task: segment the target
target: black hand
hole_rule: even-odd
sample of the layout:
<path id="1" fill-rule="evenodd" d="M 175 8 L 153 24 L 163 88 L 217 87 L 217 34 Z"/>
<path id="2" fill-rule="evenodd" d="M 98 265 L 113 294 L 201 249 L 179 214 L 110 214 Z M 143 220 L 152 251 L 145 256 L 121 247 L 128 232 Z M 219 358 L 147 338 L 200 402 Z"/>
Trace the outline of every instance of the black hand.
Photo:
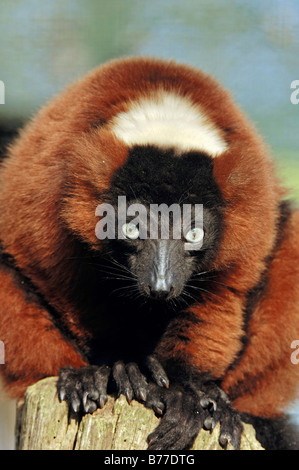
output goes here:
<path id="1" fill-rule="evenodd" d="M 220 422 L 220 433 L 219 442 L 224 448 L 229 442 L 235 450 L 239 448 L 243 428 L 239 414 L 231 405 L 228 398 L 221 388 L 213 382 L 209 382 L 201 387 L 205 390 L 198 390 L 197 385 L 190 383 L 186 386 L 172 384 L 168 390 L 162 389 L 153 384 L 150 385 L 146 406 L 153 409 L 159 415 L 163 414 L 160 424 L 152 434 L 148 437 L 149 449 L 154 450 L 181 450 L 190 449 L 197 435 L 201 428 L 212 430 L 218 421 Z"/>
<path id="2" fill-rule="evenodd" d="M 220 431 L 219 442 L 224 448 L 229 442 L 235 450 L 240 448 L 241 436 L 243 428 L 239 413 L 233 408 L 228 397 L 222 389 L 215 383 L 211 382 L 203 387 L 205 390 L 201 398 L 201 405 L 209 409 L 210 415 L 204 424 L 207 429 L 213 429 L 217 422 L 220 422 Z"/>
<path id="3" fill-rule="evenodd" d="M 71 409 L 75 412 L 93 413 L 98 407 L 102 408 L 107 401 L 107 386 L 110 373 L 110 368 L 106 366 L 88 366 L 80 369 L 70 368 L 62 368 L 59 373 L 59 378 L 57 384 L 58 397 L 60 401 L 65 400 Z"/>
<path id="4" fill-rule="evenodd" d="M 148 436 L 149 450 L 183 450 L 190 449 L 205 420 L 209 416 L 209 411 L 200 406 L 197 394 L 190 390 L 187 390 L 180 386 L 170 386 L 169 390 L 158 388 L 155 384 L 151 384 L 149 388 L 149 392 L 146 406 L 153 409 L 159 415 L 164 413 L 160 423 L 153 433 Z"/>
<path id="5" fill-rule="evenodd" d="M 141 372 L 137 363 L 133 362 L 126 364 L 122 361 L 118 361 L 113 365 L 112 374 L 116 384 L 118 394 L 124 394 L 130 404 L 133 398 L 146 402 L 148 390 L 148 382 L 146 376 Z M 148 356 L 146 359 L 144 364 L 146 371 L 158 386 L 167 388 L 169 385 L 169 380 L 162 366 L 155 356 Z"/>

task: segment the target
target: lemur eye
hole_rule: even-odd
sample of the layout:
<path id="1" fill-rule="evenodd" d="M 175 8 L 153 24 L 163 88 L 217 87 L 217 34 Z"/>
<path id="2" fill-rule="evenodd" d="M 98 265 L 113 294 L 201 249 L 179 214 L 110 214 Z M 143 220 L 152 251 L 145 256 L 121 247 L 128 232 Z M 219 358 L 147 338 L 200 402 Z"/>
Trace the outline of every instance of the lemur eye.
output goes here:
<path id="1" fill-rule="evenodd" d="M 133 239 L 133 240 L 138 238 L 139 236 L 139 231 L 136 225 L 132 223 L 127 223 L 122 226 L 122 228 L 123 234 L 127 237 L 125 238 Z"/>
<path id="2" fill-rule="evenodd" d="M 203 240 L 204 236 L 204 232 L 202 228 L 195 227 L 188 231 L 185 237 L 186 240 L 191 243 L 197 243 Z"/>

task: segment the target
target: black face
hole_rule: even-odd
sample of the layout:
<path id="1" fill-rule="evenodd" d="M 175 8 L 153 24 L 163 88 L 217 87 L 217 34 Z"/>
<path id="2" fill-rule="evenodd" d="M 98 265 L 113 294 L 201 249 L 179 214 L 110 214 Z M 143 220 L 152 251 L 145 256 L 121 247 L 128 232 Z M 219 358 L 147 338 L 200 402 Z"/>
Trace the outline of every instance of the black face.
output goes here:
<path id="1" fill-rule="evenodd" d="M 107 242 L 114 258 L 136 284 L 139 294 L 153 299 L 168 300 L 183 297 L 195 297 L 187 291 L 198 274 L 211 269 L 221 239 L 224 202 L 219 189 L 213 177 L 213 160 L 205 154 L 198 152 L 189 152 L 179 157 L 171 150 L 163 150 L 150 146 L 136 146 L 130 151 L 126 164 L 115 173 L 109 191 L 106 195 L 106 201 L 114 206 L 117 216 L 115 239 Z M 126 206 L 133 209 L 131 214 L 124 214 L 126 211 L 119 207 L 119 196 L 125 196 Z M 144 208 L 142 214 L 135 212 L 133 204 L 139 204 Z M 187 206 L 192 211 L 184 213 L 182 208 Z M 167 211 L 155 211 L 158 205 Z M 192 215 L 188 218 L 184 218 L 184 214 Z"/>

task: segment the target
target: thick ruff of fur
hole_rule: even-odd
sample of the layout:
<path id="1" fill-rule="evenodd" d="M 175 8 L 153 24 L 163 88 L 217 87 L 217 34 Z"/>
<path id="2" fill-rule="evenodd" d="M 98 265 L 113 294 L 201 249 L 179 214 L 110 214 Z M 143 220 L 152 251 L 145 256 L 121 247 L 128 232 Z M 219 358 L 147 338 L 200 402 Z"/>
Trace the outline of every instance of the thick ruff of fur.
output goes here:
<path id="1" fill-rule="evenodd" d="M 164 148 L 175 148 L 179 151 L 185 151 L 198 150 L 203 151 L 213 157 L 219 155 L 225 151 L 227 147 L 225 140 L 221 137 L 221 133 L 213 125 L 188 99 L 182 97 L 178 94 L 171 93 L 161 90 L 151 96 L 132 103 L 131 107 L 125 112 L 118 114 L 114 120 L 112 130 L 115 135 L 129 146 L 138 145 L 145 145 L 149 144 Z"/>

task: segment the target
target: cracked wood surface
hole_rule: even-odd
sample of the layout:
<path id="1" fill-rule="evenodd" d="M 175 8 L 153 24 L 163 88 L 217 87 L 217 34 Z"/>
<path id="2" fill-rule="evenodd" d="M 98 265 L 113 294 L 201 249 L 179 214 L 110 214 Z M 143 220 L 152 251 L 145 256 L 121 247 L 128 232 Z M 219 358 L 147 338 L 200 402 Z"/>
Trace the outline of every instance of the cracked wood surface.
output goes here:
<path id="1" fill-rule="evenodd" d="M 133 400 L 130 406 L 122 395 L 115 401 L 111 396 L 103 409 L 99 409 L 91 415 L 87 414 L 80 419 L 69 413 L 65 402 L 59 403 L 56 392 L 56 377 L 51 377 L 42 380 L 27 389 L 24 402 L 18 404 L 16 428 L 16 450 L 147 450 L 146 437 L 159 425 L 159 420 L 151 410 L 147 409 L 141 404 Z M 212 434 L 208 431 L 202 430 L 197 437 L 192 450 L 222 450 L 218 442 L 219 432 L 219 425 L 217 425 Z M 261 445 L 255 440 L 255 432 L 252 426 L 245 424 L 241 444 L 241 450 L 262 450 Z"/>

